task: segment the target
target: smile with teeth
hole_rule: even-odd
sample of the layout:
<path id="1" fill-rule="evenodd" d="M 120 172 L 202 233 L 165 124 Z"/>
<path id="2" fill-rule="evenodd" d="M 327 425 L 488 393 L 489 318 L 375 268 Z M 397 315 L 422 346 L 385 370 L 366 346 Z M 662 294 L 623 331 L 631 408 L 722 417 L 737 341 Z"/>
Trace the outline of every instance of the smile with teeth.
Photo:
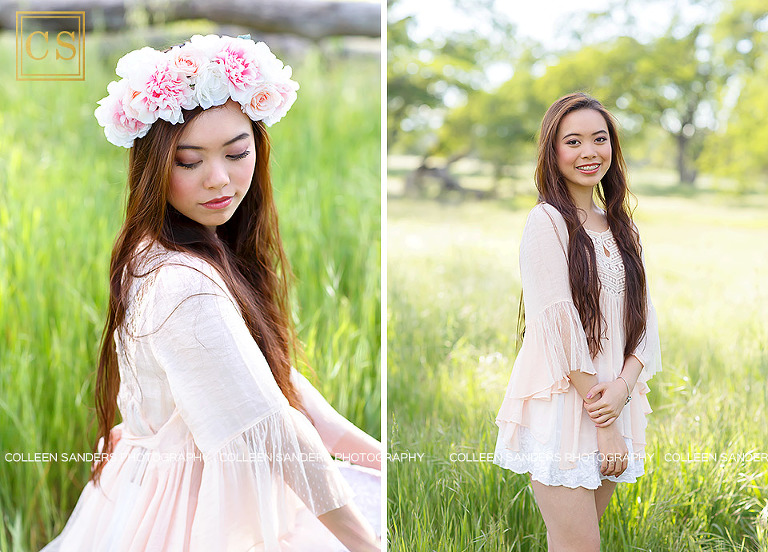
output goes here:
<path id="1" fill-rule="evenodd" d="M 589 164 L 578 166 L 577 165 L 576 169 L 585 174 L 593 174 L 597 172 L 600 166 L 599 162 L 593 164 Z"/>

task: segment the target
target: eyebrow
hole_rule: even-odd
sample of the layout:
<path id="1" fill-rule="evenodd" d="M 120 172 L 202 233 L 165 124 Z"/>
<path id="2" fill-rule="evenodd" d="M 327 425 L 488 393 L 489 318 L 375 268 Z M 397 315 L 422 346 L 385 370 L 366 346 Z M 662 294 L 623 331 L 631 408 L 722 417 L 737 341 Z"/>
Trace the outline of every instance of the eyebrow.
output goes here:
<path id="1" fill-rule="evenodd" d="M 228 141 L 221 146 L 225 147 L 237 141 L 241 140 L 250 136 L 248 132 L 245 132 Z M 187 149 L 196 150 L 204 150 L 207 149 L 199 146 L 187 145 L 178 145 L 177 150 Z"/>
<path id="2" fill-rule="evenodd" d="M 564 139 L 570 136 L 574 136 L 581 137 L 582 135 L 578 133 L 570 133 L 566 135 L 562 138 Z M 607 130 L 600 130 L 593 133 L 592 136 L 594 136 L 601 133 L 607 134 Z"/>

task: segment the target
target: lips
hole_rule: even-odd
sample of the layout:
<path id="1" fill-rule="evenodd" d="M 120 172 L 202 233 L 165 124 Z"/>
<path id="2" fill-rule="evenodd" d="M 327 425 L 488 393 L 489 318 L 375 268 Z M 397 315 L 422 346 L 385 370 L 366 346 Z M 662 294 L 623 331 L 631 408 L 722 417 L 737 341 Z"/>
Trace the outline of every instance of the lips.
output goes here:
<path id="1" fill-rule="evenodd" d="M 585 174 L 595 174 L 599 169 L 601 165 L 600 163 L 593 163 L 577 166 L 576 169 Z"/>
<path id="2" fill-rule="evenodd" d="M 233 196 L 221 196 L 223 197 L 216 198 L 207 202 L 202 204 L 205 207 L 211 209 L 220 209 L 226 207 L 232 202 Z"/>

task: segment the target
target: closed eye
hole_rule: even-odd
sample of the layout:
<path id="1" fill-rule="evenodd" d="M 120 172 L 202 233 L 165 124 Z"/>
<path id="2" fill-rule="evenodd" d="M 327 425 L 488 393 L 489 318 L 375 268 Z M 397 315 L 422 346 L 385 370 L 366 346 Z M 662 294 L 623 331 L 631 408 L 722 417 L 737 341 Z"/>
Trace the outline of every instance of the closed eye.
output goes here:
<path id="1" fill-rule="evenodd" d="M 234 155 L 228 155 L 227 158 L 234 160 L 239 160 L 244 158 L 251 154 L 251 150 L 247 150 L 242 153 Z M 179 166 L 188 169 L 192 169 L 203 161 L 199 161 L 194 163 L 187 164 L 183 163 L 177 161 L 177 166 Z"/>
<path id="2" fill-rule="evenodd" d="M 246 157 L 251 153 L 250 150 L 247 150 L 240 154 L 228 156 L 230 159 L 237 160 L 242 159 Z"/>

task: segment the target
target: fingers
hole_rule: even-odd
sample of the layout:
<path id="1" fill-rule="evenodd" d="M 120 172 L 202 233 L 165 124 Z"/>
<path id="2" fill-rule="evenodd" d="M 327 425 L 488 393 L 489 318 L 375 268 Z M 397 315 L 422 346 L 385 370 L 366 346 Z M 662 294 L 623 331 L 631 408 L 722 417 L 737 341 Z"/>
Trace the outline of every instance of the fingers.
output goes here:
<path id="1" fill-rule="evenodd" d="M 604 408 L 608 404 L 601 400 L 599 400 L 589 404 L 585 404 L 585 408 L 591 415 L 594 411 L 595 412 L 601 408 Z"/>
<path id="2" fill-rule="evenodd" d="M 600 470 L 603 475 L 617 477 L 626 471 L 628 464 L 628 453 L 624 454 L 616 453 L 609 453 L 604 455 L 601 464 L 601 468 Z"/>
<path id="3" fill-rule="evenodd" d="M 605 389 L 607 389 L 607 383 L 603 382 L 605 383 L 599 383 L 592 387 L 589 391 L 587 395 L 587 399 L 590 399 L 600 393 L 604 392 Z"/>
<path id="4" fill-rule="evenodd" d="M 618 414 L 612 410 L 608 409 L 604 409 L 588 413 L 593 422 L 597 424 L 601 424 L 618 417 Z"/>
<path id="5" fill-rule="evenodd" d="M 595 428 L 596 427 L 604 428 L 609 426 L 619 417 L 615 416 L 610 416 L 604 421 L 599 421 L 601 422 L 595 424 Z"/>

